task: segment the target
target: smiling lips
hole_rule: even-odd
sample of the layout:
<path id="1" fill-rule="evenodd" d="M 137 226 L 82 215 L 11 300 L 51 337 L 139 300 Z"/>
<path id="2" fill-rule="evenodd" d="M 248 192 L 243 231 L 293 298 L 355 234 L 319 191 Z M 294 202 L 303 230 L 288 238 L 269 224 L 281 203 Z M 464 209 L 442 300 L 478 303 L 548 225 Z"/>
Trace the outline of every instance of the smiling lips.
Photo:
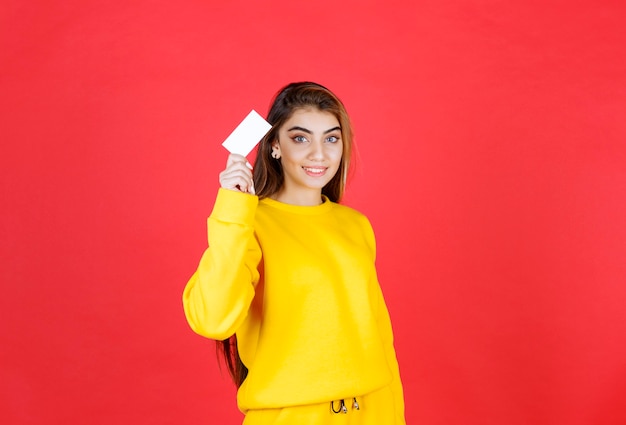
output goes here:
<path id="1" fill-rule="evenodd" d="M 317 177 L 322 176 L 326 173 L 327 167 L 302 167 L 306 173 L 307 175 Z"/>

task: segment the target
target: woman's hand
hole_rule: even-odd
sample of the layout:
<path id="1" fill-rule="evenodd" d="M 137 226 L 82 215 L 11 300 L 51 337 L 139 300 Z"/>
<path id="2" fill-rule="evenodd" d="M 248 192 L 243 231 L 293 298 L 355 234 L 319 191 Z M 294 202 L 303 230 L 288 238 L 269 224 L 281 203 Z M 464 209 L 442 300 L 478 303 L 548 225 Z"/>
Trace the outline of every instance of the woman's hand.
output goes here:
<path id="1" fill-rule="evenodd" d="M 246 159 L 244 156 L 237 154 L 230 154 L 227 161 L 226 169 L 221 172 L 219 176 L 219 179 L 221 187 L 226 189 L 244 192 L 254 195 L 255 194 L 252 175 L 252 166 Z"/>

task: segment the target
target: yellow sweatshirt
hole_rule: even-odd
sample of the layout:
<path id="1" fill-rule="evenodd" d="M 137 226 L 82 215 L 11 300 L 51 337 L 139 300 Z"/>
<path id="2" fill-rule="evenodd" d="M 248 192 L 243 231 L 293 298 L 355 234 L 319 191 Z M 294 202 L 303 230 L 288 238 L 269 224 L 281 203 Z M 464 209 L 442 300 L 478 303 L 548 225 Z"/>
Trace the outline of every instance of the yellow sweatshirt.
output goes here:
<path id="1" fill-rule="evenodd" d="M 223 340 L 236 333 L 240 357 L 250 372 L 237 394 L 239 408 L 245 413 L 249 410 L 306 405 L 361 396 L 391 385 L 395 423 L 404 423 L 404 404 L 390 321 L 375 271 L 375 239 L 370 223 L 364 215 L 350 208 L 325 199 L 320 206 L 296 206 L 220 188 L 208 225 L 209 246 L 202 256 L 197 270 L 188 282 L 183 295 L 184 310 L 191 329 L 208 338 Z"/>

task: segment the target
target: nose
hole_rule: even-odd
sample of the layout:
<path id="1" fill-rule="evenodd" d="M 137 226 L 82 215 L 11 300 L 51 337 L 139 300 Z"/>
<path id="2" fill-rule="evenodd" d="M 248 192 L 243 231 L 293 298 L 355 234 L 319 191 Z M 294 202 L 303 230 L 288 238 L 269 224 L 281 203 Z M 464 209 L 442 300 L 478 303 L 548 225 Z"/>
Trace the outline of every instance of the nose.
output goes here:
<path id="1" fill-rule="evenodd" d="M 315 160 L 320 161 L 324 159 L 323 145 L 323 141 L 317 140 L 312 143 L 311 142 L 309 154 L 308 156 L 310 160 Z"/>

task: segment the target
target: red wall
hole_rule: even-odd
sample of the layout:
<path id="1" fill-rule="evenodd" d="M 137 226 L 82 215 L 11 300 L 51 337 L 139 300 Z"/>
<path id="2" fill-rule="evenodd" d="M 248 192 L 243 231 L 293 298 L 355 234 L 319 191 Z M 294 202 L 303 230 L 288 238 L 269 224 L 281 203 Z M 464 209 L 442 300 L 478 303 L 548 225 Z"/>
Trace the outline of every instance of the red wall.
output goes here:
<path id="1" fill-rule="evenodd" d="M 620 1 L 411 1 L 397 2 L 319 1 L 302 6 L 295 1 L 57 2 L 8 0 L 0 8 L 0 105 L 1 171 L 0 422 L 6 424 L 147 424 L 238 423 L 233 388 L 217 369 L 212 343 L 193 334 L 185 324 L 180 295 L 205 245 L 205 227 L 226 155 L 220 143 L 252 107 L 265 114 L 273 93 L 287 82 L 308 79 L 327 85 L 341 95 L 352 115 L 360 155 L 346 202 L 369 215 L 379 238 L 379 276 L 393 317 L 409 424 L 626 424 L 626 146 L 626 6 Z"/>

